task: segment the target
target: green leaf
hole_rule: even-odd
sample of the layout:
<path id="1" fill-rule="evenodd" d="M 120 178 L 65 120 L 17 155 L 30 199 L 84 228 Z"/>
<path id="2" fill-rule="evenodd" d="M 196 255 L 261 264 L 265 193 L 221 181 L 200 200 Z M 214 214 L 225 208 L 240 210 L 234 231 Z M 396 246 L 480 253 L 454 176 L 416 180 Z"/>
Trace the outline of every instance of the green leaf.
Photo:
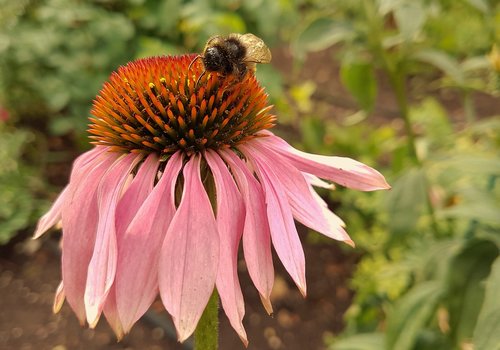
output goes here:
<path id="1" fill-rule="evenodd" d="M 485 296 L 484 300 L 473 335 L 473 342 L 475 346 L 475 350 L 500 350 L 500 305 L 499 301 L 500 291 L 500 258 L 497 257 L 492 267 L 491 272 L 486 282 Z"/>
<path id="2" fill-rule="evenodd" d="M 387 331 L 386 335 L 387 341 L 387 349 L 410 350 L 414 347 L 422 330 L 426 326 L 436 309 L 442 294 L 442 283 L 438 281 L 429 281 L 417 285 L 410 290 L 405 296 L 398 301 L 393 310 L 389 313 L 387 321 Z"/>
<path id="3" fill-rule="evenodd" d="M 301 127 L 303 138 L 303 142 L 306 149 L 311 149 L 316 150 L 320 149 L 324 144 L 324 140 L 326 131 L 326 127 L 324 121 L 318 118 L 306 117 L 301 120 Z"/>
<path id="4" fill-rule="evenodd" d="M 476 9 L 485 14 L 488 14 L 490 10 L 490 7 L 488 1 L 484 0 L 466 0 L 466 2 L 467 2 Z"/>
<path id="5" fill-rule="evenodd" d="M 435 50 L 431 49 L 427 49 L 416 52 L 412 57 L 412 58 L 419 61 L 430 64 L 441 70 L 457 83 L 461 85 L 465 84 L 465 77 L 463 72 L 458 62 L 453 57 L 442 51 Z"/>
<path id="6" fill-rule="evenodd" d="M 321 51 L 330 47 L 337 43 L 344 41 L 348 41 L 354 38 L 356 35 L 354 31 L 350 25 L 331 18 L 321 17 L 311 22 L 299 35 L 293 45 L 296 55 L 303 55 L 304 51 L 314 52 Z"/>
<path id="7" fill-rule="evenodd" d="M 455 205 L 451 207 L 443 209 L 437 212 L 438 216 L 444 218 L 452 218 L 466 220 L 477 220 L 482 223 L 496 226 L 500 226 L 500 206 L 496 200 L 487 195 L 483 195 L 479 197 L 484 199 L 480 201 L 468 201 L 464 203 Z"/>
<path id="8" fill-rule="evenodd" d="M 451 262 L 449 266 L 449 274 L 446 282 L 447 290 L 444 299 L 446 303 L 450 317 L 450 325 L 451 335 L 454 340 L 457 347 L 462 343 L 472 337 L 482 303 L 483 303 L 485 290 L 483 281 L 490 273 L 491 265 L 498 255 L 498 247 L 489 241 L 475 240 L 470 240 L 464 248 Z"/>
<path id="9" fill-rule="evenodd" d="M 389 224 L 390 232 L 398 234 L 407 233 L 413 231 L 421 214 L 425 203 L 427 187 L 424 174 L 422 169 L 414 168 L 410 168 L 398 179 L 394 182 L 392 189 L 387 195 L 387 204 L 388 214 L 391 218 Z"/>
<path id="10" fill-rule="evenodd" d="M 355 62 L 355 63 L 350 62 L 348 63 L 342 63 L 340 72 L 341 80 L 344 85 L 355 98 L 362 108 L 367 111 L 372 111 L 377 93 L 377 87 L 372 64 Z"/>
<path id="11" fill-rule="evenodd" d="M 366 333 L 364 334 L 359 334 L 348 337 L 337 341 L 328 348 L 331 350 L 363 350 L 384 349 L 384 333 Z"/>
<path id="12" fill-rule="evenodd" d="M 397 24 L 402 36 L 406 40 L 411 41 L 416 39 L 422 28 L 426 20 L 426 13 L 420 2 L 413 1 L 415 2 L 407 2 L 403 3 L 396 7 L 394 13 Z"/>
<path id="13" fill-rule="evenodd" d="M 37 172 L 36 168 L 26 164 L 22 157 L 27 146 L 34 138 L 32 134 L 23 130 L 17 129 L 7 129 L 0 122 L 0 245 L 6 243 L 20 231 L 33 223 L 33 217 L 37 207 L 42 202 L 34 195 L 44 187 L 43 182 L 39 180 L 40 176 Z"/>
<path id="14" fill-rule="evenodd" d="M 460 154 L 451 157 L 447 159 L 440 160 L 440 166 L 445 167 L 454 168 L 461 171 L 469 174 L 480 175 L 493 175 L 500 176 L 500 158 L 493 156 L 489 157 L 485 154 Z"/>

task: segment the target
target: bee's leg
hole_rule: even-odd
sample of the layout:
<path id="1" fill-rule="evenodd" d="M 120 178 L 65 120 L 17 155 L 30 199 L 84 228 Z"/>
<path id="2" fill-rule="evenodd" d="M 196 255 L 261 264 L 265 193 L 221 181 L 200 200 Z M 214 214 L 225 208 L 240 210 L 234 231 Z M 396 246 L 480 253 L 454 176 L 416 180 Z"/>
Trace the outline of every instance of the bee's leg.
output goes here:
<path id="1" fill-rule="evenodd" d="M 204 70 L 197 79 L 195 85 L 195 89 L 196 89 L 202 77 L 206 74 L 206 70 Z"/>
<path id="2" fill-rule="evenodd" d="M 197 55 L 190 63 L 188 67 L 188 71 L 190 70 L 195 61 L 199 60 L 197 59 L 201 59 L 204 57 L 200 55 Z"/>

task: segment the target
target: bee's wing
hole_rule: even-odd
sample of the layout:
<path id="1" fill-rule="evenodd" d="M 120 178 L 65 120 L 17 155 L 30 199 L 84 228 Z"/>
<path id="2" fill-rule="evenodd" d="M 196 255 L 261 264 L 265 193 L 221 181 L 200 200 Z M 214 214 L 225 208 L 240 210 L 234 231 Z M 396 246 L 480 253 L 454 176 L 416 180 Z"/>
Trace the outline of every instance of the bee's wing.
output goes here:
<path id="1" fill-rule="evenodd" d="M 272 57 L 271 53 L 269 49 L 266 45 L 263 40 L 251 33 L 240 35 L 237 36 L 246 48 L 246 54 L 243 60 L 244 62 L 255 63 L 269 63 Z"/>

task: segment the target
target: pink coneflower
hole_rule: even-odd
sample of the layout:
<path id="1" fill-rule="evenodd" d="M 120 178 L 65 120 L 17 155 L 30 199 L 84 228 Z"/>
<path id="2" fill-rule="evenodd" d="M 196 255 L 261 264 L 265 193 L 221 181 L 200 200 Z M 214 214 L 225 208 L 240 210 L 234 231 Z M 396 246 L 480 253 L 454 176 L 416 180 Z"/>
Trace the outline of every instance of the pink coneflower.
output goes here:
<path id="1" fill-rule="evenodd" d="M 275 116 L 271 114 L 266 95 L 250 72 L 241 83 L 229 84 L 215 74 L 207 74 L 194 86 L 204 67 L 198 62 L 188 72 L 188 66 L 195 56 L 187 55 L 178 57 L 157 57 L 135 61 L 113 73 L 95 100 L 89 129 L 95 147 L 78 158 L 74 163 L 69 183 L 49 211 L 40 220 L 35 234 L 36 238 L 61 220 L 63 232 L 62 253 L 62 282 L 56 294 L 55 311 L 60 308 L 65 298 L 83 325 L 86 321 L 94 328 L 102 312 L 120 339 L 148 309 L 159 293 L 166 309 L 171 314 L 181 342 L 192 334 L 215 286 L 228 320 L 246 345 L 247 337 L 242 322 L 245 310 L 237 272 L 238 247 L 241 239 L 248 271 L 267 311 L 272 312 L 270 298 L 274 277 L 271 248 L 272 246 L 302 294 L 306 295 L 305 263 L 303 250 L 293 219 L 329 237 L 352 244 L 341 219 L 336 216 L 314 190 L 313 186 L 331 186 L 320 178 L 348 187 L 364 191 L 390 188 L 383 176 L 375 170 L 353 159 L 309 154 L 295 149 L 268 130 L 274 125 Z"/>

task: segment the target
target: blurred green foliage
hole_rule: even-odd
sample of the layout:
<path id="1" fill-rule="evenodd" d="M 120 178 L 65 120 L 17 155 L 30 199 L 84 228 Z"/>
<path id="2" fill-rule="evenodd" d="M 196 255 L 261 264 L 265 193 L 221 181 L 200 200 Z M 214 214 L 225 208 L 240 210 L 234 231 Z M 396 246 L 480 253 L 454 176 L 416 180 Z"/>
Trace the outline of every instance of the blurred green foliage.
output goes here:
<path id="1" fill-rule="evenodd" d="M 14 130 L 7 127 L 0 121 L 0 239 L 0 245 L 6 243 L 19 231 L 29 226 L 38 219 L 39 215 L 43 213 L 39 210 L 46 204 L 45 200 L 37 198 L 37 194 L 42 193 L 44 183 L 39 169 L 22 161 L 22 156 L 30 146 L 34 138 L 33 134 L 26 130 L 18 129 Z"/>
<path id="2" fill-rule="evenodd" d="M 485 319 L 495 321 L 492 310 L 498 310 L 500 303 L 492 301 L 491 296 L 499 277 L 492 265 L 498 260 L 500 244 L 500 189 L 496 181 L 500 176 L 500 121 L 493 103 L 486 118 L 478 120 L 474 94 L 499 95 L 496 65 L 492 47 L 500 41 L 500 3 L 492 1 L 452 1 L 360 0 L 335 2 L 336 6 L 329 6 L 327 1 L 318 1 L 303 26 L 294 37 L 293 49 L 297 58 L 305 60 L 308 53 L 334 48 L 334 60 L 340 60 L 340 80 L 362 110 L 338 123 L 311 114 L 301 117 L 302 145 L 314 152 L 347 154 L 369 163 L 387 164 L 385 168 L 378 166 L 389 179 L 393 189 L 388 193 L 363 194 L 340 189 L 331 195 L 332 202 L 346 222 L 355 242 L 364 252 L 352 281 L 356 296 L 346 316 L 346 328 L 341 339 L 329 339 L 330 349 L 398 349 L 459 349 L 475 344 L 477 349 L 497 349 L 500 343 L 498 322 L 485 328 Z M 387 125 L 370 119 L 380 93 L 386 101 L 392 94 L 393 117 Z M 464 117 L 455 116 L 433 96 L 454 92 L 454 114 L 459 109 Z M 383 83 L 386 91 L 379 90 Z"/>
<path id="3" fill-rule="evenodd" d="M 55 165 L 67 164 L 88 144 L 85 131 L 92 100 L 110 73 L 120 65 L 139 57 L 200 51 L 209 36 L 233 32 L 254 32 L 272 47 L 279 64 L 259 67 L 257 73 L 278 113 L 282 131 L 297 137 L 297 147 L 316 153 L 350 156 L 380 169 L 394 188 L 389 192 L 361 193 L 340 188 L 331 193 L 321 192 L 348 225 L 348 229 L 362 255 L 351 283 L 356 294 L 346 317 L 346 329 L 339 339 L 325 339 L 329 349 L 455 349 L 474 344 L 476 350 L 493 349 L 500 343 L 498 288 L 500 281 L 499 249 L 500 241 L 500 190 L 497 182 L 500 175 L 500 123 L 498 107 L 490 103 L 488 116 L 479 112 L 478 96 L 500 96 L 500 3 L 495 0 L 223 0 L 179 0 L 165 1 L 143 0 L 0 0 L 0 237 L 1 245 L 18 232 L 33 226 L 52 193 L 50 184 L 66 182 L 47 170 Z M 338 79 L 349 95 L 340 95 L 309 77 L 325 68 L 329 75 L 338 67 L 338 76 L 327 76 L 327 82 Z M 354 112 L 342 119 L 335 115 L 337 104 Z M 323 53 L 321 64 L 311 64 L 310 57 Z M 290 70 L 278 66 L 285 60 L 291 61 Z M 442 99 L 452 94 L 452 106 Z"/>

